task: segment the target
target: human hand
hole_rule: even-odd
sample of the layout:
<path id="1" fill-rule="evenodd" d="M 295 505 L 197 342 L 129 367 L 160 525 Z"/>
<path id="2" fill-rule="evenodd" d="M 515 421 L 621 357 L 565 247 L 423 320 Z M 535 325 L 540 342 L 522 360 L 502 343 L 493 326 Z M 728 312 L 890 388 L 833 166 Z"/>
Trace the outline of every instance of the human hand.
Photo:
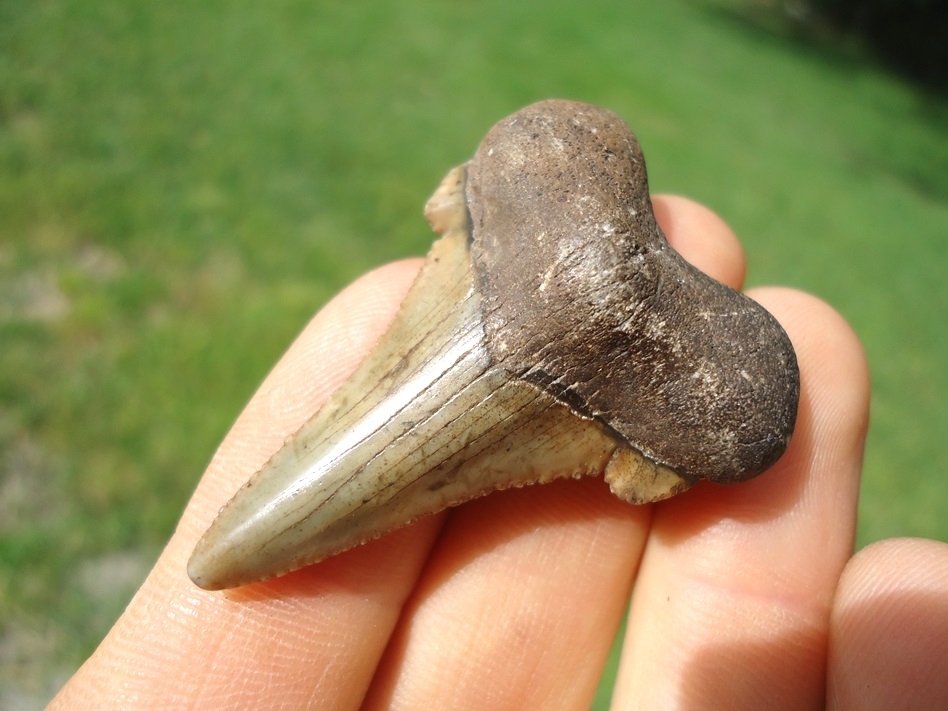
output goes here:
<path id="1" fill-rule="evenodd" d="M 753 481 L 727 488 L 704 484 L 670 501 L 636 508 L 613 497 L 601 479 L 590 478 L 496 493 L 282 578 L 222 593 L 196 589 L 184 571 L 191 549 L 223 503 L 339 385 L 385 329 L 421 263 L 414 259 L 378 269 L 349 287 L 318 314 L 265 381 L 223 442 L 155 568 L 106 639 L 55 700 L 52 708 L 501 708 L 588 708 L 630 595 L 632 603 L 613 703 L 615 708 L 948 708 L 948 544 L 902 539 L 875 544 L 851 558 L 860 467 L 868 412 L 868 377 L 860 345 L 841 318 L 815 298 L 785 289 L 757 289 L 750 293 L 780 319 L 798 350 L 802 389 L 798 426 L 788 452 L 771 470 Z M 744 256 L 731 231 L 709 211 L 681 198 L 655 198 L 655 212 L 675 249 L 709 274 L 737 288 L 743 280 Z"/>

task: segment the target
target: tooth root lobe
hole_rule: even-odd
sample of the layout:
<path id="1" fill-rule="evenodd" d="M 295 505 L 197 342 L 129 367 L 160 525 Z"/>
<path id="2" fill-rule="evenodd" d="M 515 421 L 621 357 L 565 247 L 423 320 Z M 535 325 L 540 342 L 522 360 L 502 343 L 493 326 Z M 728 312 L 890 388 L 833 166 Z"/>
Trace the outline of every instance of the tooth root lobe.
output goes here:
<path id="1" fill-rule="evenodd" d="M 643 152 L 621 118 L 601 108 L 564 101 L 547 101 L 523 109 L 492 127 L 469 165 L 466 190 L 472 228 L 475 280 L 482 297 L 488 349 L 499 364 L 515 372 L 534 370 L 555 375 L 550 387 L 577 402 L 652 460 L 691 479 L 706 478 L 723 483 L 744 480 L 768 468 L 783 453 L 794 427 L 800 380 L 793 348 L 780 323 L 754 301 L 701 273 L 670 248 L 651 210 Z"/>

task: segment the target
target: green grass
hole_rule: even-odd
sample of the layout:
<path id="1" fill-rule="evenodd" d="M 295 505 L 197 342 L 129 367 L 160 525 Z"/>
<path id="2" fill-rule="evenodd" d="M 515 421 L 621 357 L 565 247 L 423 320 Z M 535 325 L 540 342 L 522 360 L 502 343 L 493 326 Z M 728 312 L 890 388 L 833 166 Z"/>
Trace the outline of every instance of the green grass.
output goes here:
<path id="1" fill-rule="evenodd" d="M 426 0 L 385 3 L 274 2 L 130 3 L 119 0 L 0 2 L 0 566 L 0 686 L 33 701 L 45 699 L 101 639 L 168 536 L 214 447 L 264 374 L 311 314 L 348 280 L 385 260 L 424 253 L 431 239 L 419 209 L 446 169 L 467 158 L 491 123 L 532 100 L 560 95 L 604 104 L 630 120 L 646 150 L 654 189 L 688 194 L 719 211 L 745 240 L 752 284 L 783 283 L 814 292 L 836 306 L 857 329 L 868 351 L 874 378 L 873 419 L 866 461 L 859 543 L 902 534 L 948 539 L 948 456 L 939 443 L 947 427 L 948 293 L 942 272 L 948 261 L 948 106 L 863 63 L 782 36 L 706 4 L 617 0 L 450 3 Z"/>

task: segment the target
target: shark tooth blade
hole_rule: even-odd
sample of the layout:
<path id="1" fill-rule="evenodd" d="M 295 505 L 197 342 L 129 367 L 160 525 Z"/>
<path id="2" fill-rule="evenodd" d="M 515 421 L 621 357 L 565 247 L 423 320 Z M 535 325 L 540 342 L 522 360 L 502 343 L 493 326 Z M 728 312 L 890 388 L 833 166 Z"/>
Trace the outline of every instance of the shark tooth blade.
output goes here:
<path id="1" fill-rule="evenodd" d="M 189 575 L 200 587 L 231 587 L 248 575 L 258 575 L 243 568 L 259 567 L 261 578 L 268 567 L 280 568 L 282 555 L 272 550 L 274 540 L 296 531 L 301 539 L 328 508 L 339 505 L 339 477 L 352 477 L 358 457 L 373 458 L 369 449 L 384 450 L 386 441 L 399 438 L 398 425 L 408 430 L 411 416 L 420 418 L 424 415 L 405 408 L 426 399 L 432 408 L 446 370 L 454 370 L 455 377 L 472 368 L 471 378 L 485 369 L 484 356 L 469 349 L 477 343 L 478 320 L 470 318 L 472 290 L 463 257 L 444 240 L 437 241 L 389 330 L 355 372 L 249 481 L 222 510 L 195 549 L 188 566 Z M 289 549 L 298 549 L 302 543 L 283 541 Z M 431 300 L 431 294 L 440 296 L 440 304 Z"/>
<path id="2" fill-rule="evenodd" d="M 548 394 L 492 366 L 485 345 L 478 298 L 473 289 L 465 236 L 460 231 L 438 240 L 389 331 L 357 371 L 228 503 L 195 549 L 187 570 L 196 584 L 209 589 L 232 587 L 282 574 L 350 548 L 448 506 L 496 489 L 542 481 L 557 476 L 602 471 L 617 443 L 599 423 L 577 417 Z"/>

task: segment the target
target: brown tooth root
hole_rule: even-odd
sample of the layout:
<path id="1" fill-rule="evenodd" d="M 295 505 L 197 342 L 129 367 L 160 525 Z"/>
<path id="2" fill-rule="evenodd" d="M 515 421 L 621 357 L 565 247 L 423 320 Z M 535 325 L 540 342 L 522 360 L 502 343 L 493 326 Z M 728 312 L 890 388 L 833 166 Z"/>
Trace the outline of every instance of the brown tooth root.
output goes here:
<path id="1" fill-rule="evenodd" d="M 637 503 L 667 498 L 702 478 L 724 483 L 740 481 L 762 472 L 781 456 L 793 431 L 800 382 L 792 345 L 774 318 L 753 301 L 696 271 L 669 247 L 652 214 L 642 154 L 633 135 L 617 116 L 597 107 L 564 101 L 536 103 L 495 125 L 470 163 L 452 170 L 426 205 L 426 217 L 440 235 L 389 331 L 352 376 L 223 509 L 193 553 L 187 570 L 196 584 L 209 589 L 231 587 L 279 575 L 323 559 L 444 508 L 497 489 L 602 472 L 616 496 Z"/>

